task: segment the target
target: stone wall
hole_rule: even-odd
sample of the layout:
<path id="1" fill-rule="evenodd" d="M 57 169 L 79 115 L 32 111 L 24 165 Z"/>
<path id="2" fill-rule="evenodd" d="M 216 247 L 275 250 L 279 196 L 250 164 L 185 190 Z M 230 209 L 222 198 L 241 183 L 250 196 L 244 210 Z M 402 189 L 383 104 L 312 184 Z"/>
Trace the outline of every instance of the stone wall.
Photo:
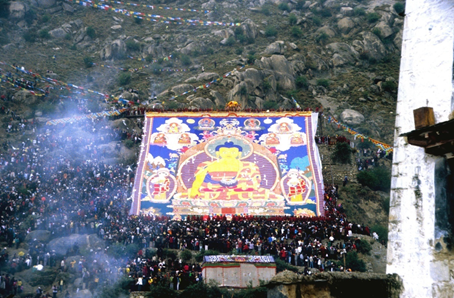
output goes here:
<path id="1" fill-rule="evenodd" d="M 451 297 L 454 290 L 451 273 L 454 269 L 454 258 L 448 247 L 452 230 L 436 231 L 436 200 L 447 200 L 447 195 L 436 191 L 435 175 L 437 171 L 437 164 L 443 163 L 443 158 L 425 154 L 424 149 L 409 145 L 400 134 L 414 130 L 413 110 L 422 107 L 433 107 L 436 123 L 447 121 L 451 111 L 454 28 L 454 2 L 450 0 L 421 0 L 406 2 L 402 50 L 396 118 L 389 223 L 389 237 L 387 265 L 387 273 L 396 273 L 402 278 L 404 291 L 400 297 Z"/>
<path id="2" fill-rule="evenodd" d="M 267 286 L 269 288 L 267 298 L 307 298 L 311 297 L 324 298 L 362 298 L 366 297 L 371 298 L 399 298 L 401 286 L 399 277 L 396 275 L 358 273 L 351 273 L 335 272 L 321 273 L 311 276 L 301 276 L 289 271 L 284 271 L 274 277 Z"/>
<path id="3" fill-rule="evenodd" d="M 202 268 L 203 279 L 208 285 L 213 279 L 221 287 L 246 288 L 249 286 L 258 287 L 261 280 L 266 282 L 276 275 L 276 268 L 274 265 L 266 266 L 260 266 L 260 264 L 241 263 L 237 264 L 221 264 L 217 267 L 215 263 Z"/>

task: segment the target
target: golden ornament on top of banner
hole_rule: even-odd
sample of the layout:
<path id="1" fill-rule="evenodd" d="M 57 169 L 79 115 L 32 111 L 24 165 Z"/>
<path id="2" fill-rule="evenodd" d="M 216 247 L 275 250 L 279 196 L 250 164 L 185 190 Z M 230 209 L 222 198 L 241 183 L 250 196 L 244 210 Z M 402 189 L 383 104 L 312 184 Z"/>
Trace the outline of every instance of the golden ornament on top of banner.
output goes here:
<path id="1" fill-rule="evenodd" d="M 226 105 L 226 110 L 235 111 L 239 111 L 241 109 L 241 105 L 236 101 L 229 101 Z"/>

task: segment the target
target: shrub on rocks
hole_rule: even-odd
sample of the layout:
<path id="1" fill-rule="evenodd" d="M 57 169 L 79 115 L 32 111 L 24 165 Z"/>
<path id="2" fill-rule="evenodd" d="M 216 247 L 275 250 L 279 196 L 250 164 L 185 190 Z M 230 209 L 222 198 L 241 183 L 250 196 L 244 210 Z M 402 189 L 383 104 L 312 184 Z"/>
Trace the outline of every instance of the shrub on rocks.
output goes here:
<path id="1" fill-rule="evenodd" d="M 121 85 L 126 85 L 130 83 L 131 81 L 131 74 L 128 72 L 123 72 L 125 73 L 121 73 L 118 77 L 117 80 L 120 86 Z"/>

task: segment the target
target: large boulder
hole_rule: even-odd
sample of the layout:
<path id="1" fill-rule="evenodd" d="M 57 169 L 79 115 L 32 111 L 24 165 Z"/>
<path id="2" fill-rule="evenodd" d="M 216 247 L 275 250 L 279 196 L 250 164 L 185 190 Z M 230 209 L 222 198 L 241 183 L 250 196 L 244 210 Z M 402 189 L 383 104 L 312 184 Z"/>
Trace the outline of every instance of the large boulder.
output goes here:
<path id="1" fill-rule="evenodd" d="M 364 122 L 364 116 L 360 113 L 354 110 L 348 109 L 347 109 L 343 111 L 340 116 L 341 121 L 349 125 L 358 125 Z"/>
<path id="2" fill-rule="evenodd" d="M 386 22 L 382 21 L 375 26 L 379 31 L 380 29 L 380 34 L 382 38 L 386 38 L 392 35 L 393 33 L 393 31 L 390 26 Z"/>
<path id="3" fill-rule="evenodd" d="M 213 10 L 216 6 L 216 2 L 215 0 L 211 0 L 207 2 L 202 4 L 202 9 L 207 10 Z"/>
<path id="4" fill-rule="evenodd" d="M 186 55 L 191 53 L 196 50 L 198 51 L 200 49 L 204 47 L 198 42 L 192 42 L 190 43 L 180 50 L 181 53 L 186 54 Z"/>
<path id="5" fill-rule="evenodd" d="M 346 17 L 341 19 L 340 19 L 337 24 L 337 26 L 339 30 L 342 34 L 347 34 L 356 26 L 350 17 Z"/>
<path id="6" fill-rule="evenodd" d="M 294 74 L 293 64 L 289 61 L 288 61 L 286 57 L 282 55 L 273 55 L 270 57 L 262 57 L 261 60 L 256 61 L 255 64 L 258 68 L 273 70 L 273 71 L 287 74 L 292 75 Z"/>
<path id="7" fill-rule="evenodd" d="M 228 29 L 217 30 L 213 31 L 213 33 L 215 36 L 222 37 L 224 39 L 226 39 L 231 36 L 234 36 L 234 33 L 232 29 L 228 28 Z"/>
<path id="8" fill-rule="evenodd" d="M 250 82 L 251 88 L 255 88 L 263 83 L 263 77 L 262 73 L 258 70 L 253 68 L 250 68 L 243 72 L 237 73 L 236 76 L 240 81 L 246 81 Z"/>
<path id="9" fill-rule="evenodd" d="M 317 36 L 318 35 L 319 35 L 323 33 L 327 34 L 330 38 L 334 37 L 336 36 L 336 32 L 330 27 L 328 26 L 324 26 L 320 28 L 316 31 Z"/>
<path id="10" fill-rule="evenodd" d="M 118 39 L 108 44 L 102 49 L 100 53 L 100 57 L 102 60 L 106 60 L 118 57 L 120 57 L 126 54 L 126 45 L 124 41 L 120 39 Z"/>
<path id="11" fill-rule="evenodd" d="M 34 230 L 27 234 L 27 235 L 25 239 L 26 242 L 38 241 L 42 243 L 47 243 L 49 240 L 51 236 L 51 235 L 50 231 L 44 230 Z"/>
<path id="12" fill-rule="evenodd" d="M 274 75 L 279 86 L 282 90 L 293 90 L 296 88 L 294 78 L 293 76 L 285 73 L 279 73 L 279 72 Z"/>
<path id="13" fill-rule="evenodd" d="M 67 3 L 63 2 L 62 5 L 63 10 L 69 13 L 73 13 L 75 9 L 74 10 L 73 6 Z"/>
<path id="14" fill-rule="evenodd" d="M 312 69 L 320 71 L 325 71 L 329 69 L 329 67 L 327 63 L 318 55 L 312 52 L 308 52 L 306 58 L 306 66 Z"/>
<path id="15" fill-rule="evenodd" d="M 192 85 L 188 84 L 181 84 L 172 87 L 171 90 L 173 92 L 177 95 L 179 95 L 184 92 L 191 90 L 195 89 L 194 88 Z"/>
<path id="16" fill-rule="evenodd" d="M 287 47 L 284 42 L 285 41 L 276 41 L 267 46 L 264 52 L 266 54 L 284 54 Z"/>
<path id="17" fill-rule="evenodd" d="M 362 52 L 368 53 L 369 57 L 374 59 L 374 60 L 378 61 L 382 59 L 387 55 L 387 51 L 386 48 L 378 36 L 370 32 L 364 32 L 362 33 L 363 37 L 362 41 L 355 40 L 352 44 L 356 47 L 360 46 L 362 48 Z"/>
<path id="18" fill-rule="evenodd" d="M 198 81 L 211 81 L 215 79 L 219 78 L 219 74 L 210 72 L 203 72 L 198 75 L 196 79 Z"/>
<path id="19" fill-rule="evenodd" d="M 255 39 L 257 36 L 259 32 L 258 30 L 258 26 L 251 20 L 250 19 L 246 19 L 242 24 L 241 27 L 243 28 L 244 34 L 247 38 Z"/>
<path id="20" fill-rule="evenodd" d="M 27 90 L 22 89 L 22 90 L 17 91 L 14 95 L 14 99 L 15 101 L 25 105 L 31 105 L 37 102 L 37 97 L 33 95 Z"/>
<path id="21" fill-rule="evenodd" d="M 340 13 L 345 16 L 349 16 L 353 14 L 353 8 L 351 7 L 341 7 L 340 9 Z"/>
<path id="22" fill-rule="evenodd" d="M 400 52 L 402 45 L 402 39 L 403 41 L 402 36 L 403 36 L 402 33 L 403 33 L 402 30 L 399 30 L 399 31 L 396 35 L 393 40 L 394 44 L 399 50 Z"/>
<path id="23" fill-rule="evenodd" d="M 62 28 L 59 28 L 49 31 L 49 34 L 53 37 L 59 39 L 64 38 L 66 34 L 66 31 Z"/>
<path id="24" fill-rule="evenodd" d="M 326 46 L 326 49 L 327 48 L 333 52 L 333 56 L 332 61 L 334 67 L 341 66 L 347 64 L 354 64 L 359 58 L 359 53 L 351 46 L 345 43 L 331 43 Z"/>
<path id="25" fill-rule="evenodd" d="M 300 279 L 297 273 L 288 270 L 284 270 L 284 271 L 277 274 L 268 282 L 271 284 L 290 284 L 297 283 Z"/>
<path id="26" fill-rule="evenodd" d="M 210 93 L 210 95 L 214 98 L 214 102 L 217 107 L 223 107 L 225 106 L 227 102 L 226 101 L 220 92 L 219 92 L 215 90 L 211 90 Z"/>
<path id="27" fill-rule="evenodd" d="M 86 32 L 86 28 L 83 27 L 78 30 L 78 31 L 75 35 L 74 41 L 76 44 L 80 43 L 86 39 L 86 38 L 88 39 L 89 37 Z"/>
<path id="28" fill-rule="evenodd" d="M 90 251 L 90 249 L 95 249 L 95 250 L 99 248 L 104 249 L 105 245 L 104 241 L 100 239 L 97 235 L 93 234 L 71 234 L 70 236 L 58 238 L 51 240 L 48 245 L 49 249 L 53 251 L 58 255 L 66 255 L 66 252 L 75 245 L 76 243 L 81 251 Z"/>
<path id="29" fill-rule="evenodd" d="M 135 93 L 132 93 L 125 91 L 124 90 L 120 96 L 120 98 L 124 99 L 128 101 L 130 101 L 135 99 L 139 96 Z"/>
<path id="30" fill-rule="evenodd" d="M 232 100 L 237 102 L 243 107 L 248 106 L 247 104 L 247 100 L 248 96 L 251 92 L 251 90 L 248 90 L 248 84 L 244 81 L 237 84 L 227 93 L 227 101 L 232 101 Z"/>
<path id="31" fill-rule="evenodd" d="M 27 6 L 23 3 L 18 1 L 14 1 L 10 3 L 9 10 L 9 17 L 16 20 L 23 19 L 27 10 L 28 10 Z"/>
<path id="32" fill-rule="evenodd" d="M 158 43 L 156 40 L 152 39 L 148 39 L 147 41 L 148 43 L 144 46 L 143 51 L 146 55 L 150 55 L 153 57 L 161 57 L 165 55 L 165 51 L 163 48 L 162 43 Z"/>
<path id="33" fill-rule="evenodd" d="M 214 107 L 213 101 L 209 100 L 211 99 L 200 97 L 192 97 L 190 100 L 190 106 L 194 108 L 204 109 L 208 108 L 209 109 Z"/>

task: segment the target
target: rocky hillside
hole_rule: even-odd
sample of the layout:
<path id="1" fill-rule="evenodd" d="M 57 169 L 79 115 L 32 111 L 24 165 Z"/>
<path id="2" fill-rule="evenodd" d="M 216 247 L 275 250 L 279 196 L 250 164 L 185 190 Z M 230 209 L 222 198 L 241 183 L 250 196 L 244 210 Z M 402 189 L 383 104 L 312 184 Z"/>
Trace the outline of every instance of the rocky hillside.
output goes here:
<path id="1" fill-rule="evenodd" d="M 93 2 L 76 3 L 52 0 L 12 1 L 1 22 L 1 60 L 44 75 L 49 69 L 53 79 L 157 107 L 163 105 L 169 108 L 223 108 L 228 100 L 237 100 L 244 107 L 259 109 L 294 108 L 293 96 L 302 107 L 323 107 L 338 117 L 347 108 L 355 110 L 364 116 L 364 121 L 352 123 L 372 136 L 387 142 L 391 140 L 396 91 L 403 18 L 398 15 L 393 7 L 394 1 L 256 1 L 171 1 L 137 2 L 135 6 L 107 1 L 97 5 L 109 5 L 117 10 L 93 8 Z M 121 8 L 136 13 L 152 14 L 156 17 L 141 19 L 120 13 Z M 205 22 L 223 22 L 229 25 L 190 25 L 189 20 L 198 20 Z M 138 95 L 124 92 L 119 87 L 138 90 Z M 209 88 L 192 89 L 217 79 Z M 150 5 L 168 6 L 172 9 L 151 9 Z M 168 18 L 185 20 L 180 25 Z M 228 73 L 229 77 L 218 80 Z"/>

